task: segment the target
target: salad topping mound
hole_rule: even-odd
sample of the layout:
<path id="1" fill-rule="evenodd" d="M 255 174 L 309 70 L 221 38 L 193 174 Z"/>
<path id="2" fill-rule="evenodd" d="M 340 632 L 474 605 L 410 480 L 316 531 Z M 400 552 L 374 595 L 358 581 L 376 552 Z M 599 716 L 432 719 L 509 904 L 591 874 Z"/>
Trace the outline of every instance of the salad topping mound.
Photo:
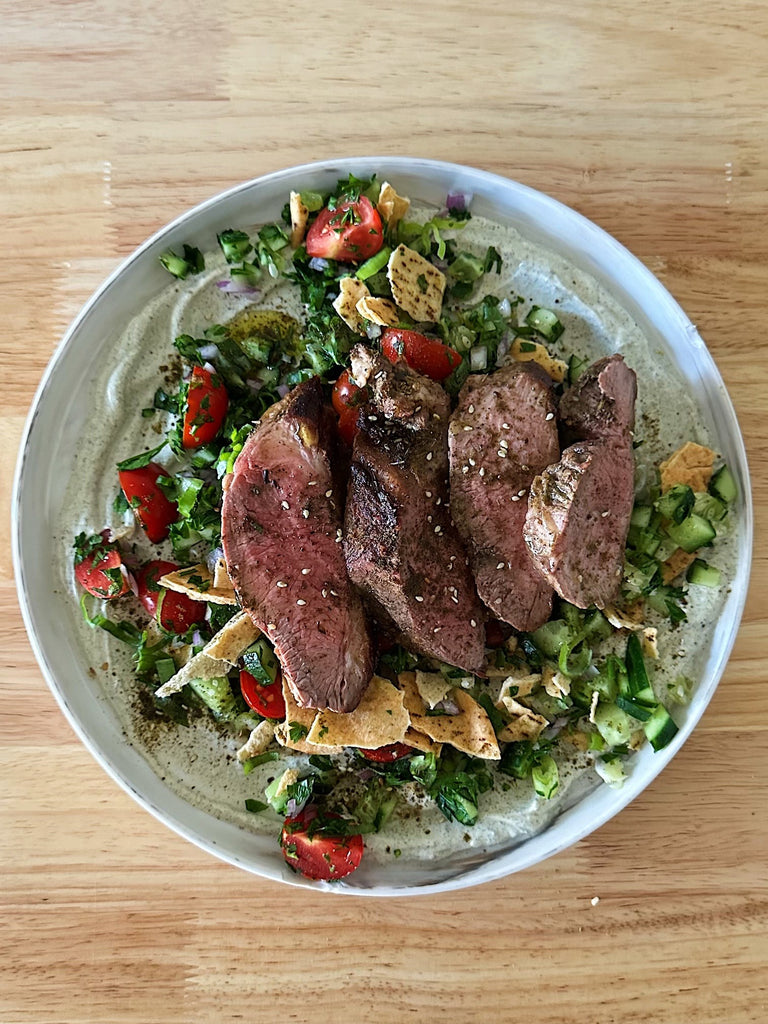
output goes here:
<path id="1" fill-rule="evenodd" d="M 286 863 L 309 878 L 334 881 L 358 868 L 368 838 L 406 820 L 442 821 L 468 841 L 489 797 L 526 791 L 537 805 L 563 793 L 572 764 L 619 787 L 634 753 L 646 741 L 661 750 L 678 732 L 669 706 L 688 701 L 693 683 L 664 662 L 664 637 L 685 628 L 689 588 L 720 588 L 721 573 L 701 556 L 728 530 L 736 483 L 713 451 L 692 438 L 658 465 L 634 472 L 636 374 L 618 353 L 591 362 L 573 346 L 559 312 L 502 285 L 505 260 L 495 245 L 461 241 L 471 215 L 468 197 L 449 195 L 443 211 L 417 211 L 391 184 L 349 176 L 328 193 L 292 192 L 279 223 L 218 234 L 227 276 L 207 285 L 232 304 L 231 316 L 168 340 L 178 359 L 141 413 L 164 436 L 156 447 L 126 456 L 116 467 L 113 523 L 75 540 L 74 573 L 86 622 L 132 650 L 137 699 L 166 729 L 186 729 L 205 720 L 220 736 L 222 773 L 244 772 L 254 787 L 244 804 L 255 825 L 278 836 Z M 192 288 L 212 258 L 189 244 L 160 258 L 180 289 Z"/>

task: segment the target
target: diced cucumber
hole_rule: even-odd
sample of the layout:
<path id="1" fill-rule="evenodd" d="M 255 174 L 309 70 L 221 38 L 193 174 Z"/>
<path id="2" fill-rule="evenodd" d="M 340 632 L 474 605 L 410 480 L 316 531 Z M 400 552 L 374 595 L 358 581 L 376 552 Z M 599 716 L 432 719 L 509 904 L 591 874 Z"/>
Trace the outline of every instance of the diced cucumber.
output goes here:
<path id="1" fill-rule="evenodd" d="M 648 720 L 642 725 L 647 737 L 654 749 L 658 751 L 667 745 L 674 737 L 678 731 L 678 728 L 663 705 L 659 705 Z"/>
<path id="2" fill-rule="evenodd" d="M 564 328 L 555 313 L 551 310 L 541 307 L 533 306 L 524 321 L 548 341 L 554 342 L 563 334 Z"/>
<path id="3" fill-rule="evenodd" d="M 653 510 L 651 506 L 635 505 L 631 514 L 630 525 L 642 529 L 646 529 L 650 524 Z"/>
<path id="4" fill-rule="evenodd" d="M 282 776 L 277 776 L 267 787 L 265 791 L 265 796 L 270 806 L 279 814 L 285 814 L 287 804 L 289 797 L 286 789 L 277 797 L 276 792 L 281 782 Z"/>
<path id="5" fill-rule="evenodd" d="M 559 773 L 557 763 L 550 755 L 545 755 L 533 766 L 531 774 L 535 793 L 545 799 L 550 799 L 559 787 Z"/>
<path id="6" fill-rule="evenodd" d="M 700 559 L 696 559 L 689 568 L 687 574 L 687 581 L 692 584 L 711 588 L 715 588 L 719 586 L 721 581 L 721 575 L 720 570 Z"/>
<path id="7" fill-rule="evenodd" d="M 709 485 L 709 491 L 727 504 L 732 504 L 736 499 L 738 495 L 738 491 L 735 479 L 732 474 L 727 465 L 723 465 L 713 476 Z"/>
<path id="8" fill-rule="evenodd" d="M 671 537 L 666 536 L 661 538 L 661 543 L 655 554 L 656 559 L 660 562 L 666 561 L 676 551 L 678 546 Z"/>
<path id="9" fill-rule="evenodd" d="M 301 203 L 306 206 L 309 212 L 316 212 L 323 208 L 324 203 L 322 194 L 314 191 L 302 191 L 300 194 Z"/>
<path id="10" fill-rule="evenodd" d="M 615 704 L 598 704 L 594 715 L 595 723 L 599 733 L 610 747 L 622 745 L 629 741 L 634 731 L 638 728 L 637 723 L 633 718 Z"/>
<path id="11" fill-rule="evenodd" d="M 209 708 L 217 720 L 222 721 L 233 718 L 238 714 L 237 702 L 226 676 L 222 677 L 191 679 L 188 685 Z"/>
<path id="12" fill-rule="evenodd" d="M 664 493 L 655 503 L 657 509 L 664 518 L 676 524 L 682 523 L 689 515 L 693 509 L 695 500 L 694 493 L 691 487 L 687 485 L 676 485 Z"/>
<path id="13" fill-rule="evenodd" d="M 557 619 L 549 621 L 535 631 L 530 634 L 530 638 L 538 649 L 545 657 L 557 660 L 561 647 L 573 641 L 573 629 L 564 619 Z"/>
<path id="14" fill-rule="evenodd" d="M 585 615 L 583 630 L 585 640 L 604 640 L 611 636 L 613 631 L 610 624 L 601 611 L 596 609 Z"/>
<path id="15" fill-rule="evenodd" d="M 589 359 L 577 357 L 575 354 L 570 356 L 568 366 L 568 381 L 571 385 L 575 383 L 590 363 Z"/>
<path id="16" fill-rule="evenodd" d="M 632 717 L 642 722 L 646 721 L 651 717 L 652 711 L 629 698 L 619 695 L 615 702 L 617 707 L 624 711 Z"/>
<path id="17" fill-rule="evenodd" d="M 628 639 L 625 659 L 627 674 L 626 692 L 621 695 L 642 704 L 656 705 L 656 698 L 646 671 L 641 645 L 637 634 L 632 633 Z"/>
<path id="18" fill-rule="evenodd" d="M 624 770 L 622 761 L 617 755 L 607 760 L 600 758 L 596 759 L 594 766 L 595 770 L 602 780 L 609 785 L 615 788 L 620 788 L 626 780 L 627 776 Z"/>
<path id="19" fill-rule="evenodd" d="M 678 546 L 688 553 L 693 552 L 702 547 L 710 545 L 716 536 L 716 531 L 709 521 L 693 513 L 680 524 L 670 523 L 666 528 L 667 533 Z"/>
<path id="20" fill-rule="evenodd" d="M 450 265 L 449 269 L 449 273 L 455 280 L 466 283 L 472 283 L 479 279 L 484 273 L 484 261 L 478 257 L 466 251 L 460 251 Z"/>
<path id="21" fill-rule="evenodd" d="M 727 505 L 720 499 L 708 493 L 700 492 L 695 494 L 694 513 L 710 521 L 713 525 L 718 522 L 722 521 L 726 516 L 728 511 Z"/>
<path id="22" fill-rule="evenodd" d="M 374 255 L 360 265 L 355 275 L 357 279 L 364 281 L 383 270 L 387 264 L 392 251 L 390 247 L 385 246 Z"/>
<path id="23" fill-rule="evenodd" d="M 257 681 L 268 686 L 276 680 L 279 670 L 279 662 L 269 642 L 262 636 L 242 654 L 244 667 Z"/>

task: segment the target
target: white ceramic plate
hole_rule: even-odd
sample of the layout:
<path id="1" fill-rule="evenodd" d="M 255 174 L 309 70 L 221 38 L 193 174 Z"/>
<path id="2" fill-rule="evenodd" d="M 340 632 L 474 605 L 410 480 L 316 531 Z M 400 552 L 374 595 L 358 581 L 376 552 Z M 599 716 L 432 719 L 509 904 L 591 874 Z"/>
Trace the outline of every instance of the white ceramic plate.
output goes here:
<path id="1" fill-rule="evenodd" d="M 746 455 L 733 408 L 714 363 L 698 333 L 669 293 L 635 257 L 593 223 L 540 192 L 482 171 L 430 160 L 382 157 L 349 159 L 295 167 L 248 182 L 201 204 L 158 232 L 121 265 L 91 298 L 64 337 L 43 378 L 30 413 L 17 466 L 13 507 L 14 560 L 21 605 L 35 653 L 50 687 L 76 732 L 105 769 L 148 810 L 188 839 L 222 859 L 263 876 L 297 885 L 318 886 L 289 872 L 274 839 L 253 834 L 196 809 L 172 792 L 147 764 L 139 750 L 127 744 L 113 707 L 87 668 L 87 660 L 71 623 L 70 597 L 52 593 L 47 568 L 57 561 L 53 545 L 56 519 L 73 466 L 73 457 L 86 415 L 84 399 L 96 360 L 114 358 L 115 324 L 124 324 L 169 282 L 156 256 L 189 240 L 204 249 L 215 248 L 218 229 L 276 219 L 291 189 L 328 189 L 348 172 L 391 179 L 400 191 L 439 206 L 450 190 L 474 194 L 473 212 L 513 226 L 532 241 L 549 248 L 597 279 L 635 320 L 650 342 L 666 352 L 695 396 L 702 417 L 738 480 L 740 541 L 735 572 L 720 620 L 713 624 L 705 667 L 691 705 L 676 717 L 681 728 L 671 745 L 656 754 L 647 745 L 634 760 L 630 777 L 620 791 L 602 785 L 562 814 L 543 832 L 517 845 L 485 854 L 471 849 L 439 862 L 399 863 L 367 870 L 365 865 L 332 890 L 377 896 L 454 889 L 497 878 L 539 862 L 597 829 L 641 792 L 680 749 L 709 702 L 731 651 L 745 601 L 752 547 L 752 515 Z"/>

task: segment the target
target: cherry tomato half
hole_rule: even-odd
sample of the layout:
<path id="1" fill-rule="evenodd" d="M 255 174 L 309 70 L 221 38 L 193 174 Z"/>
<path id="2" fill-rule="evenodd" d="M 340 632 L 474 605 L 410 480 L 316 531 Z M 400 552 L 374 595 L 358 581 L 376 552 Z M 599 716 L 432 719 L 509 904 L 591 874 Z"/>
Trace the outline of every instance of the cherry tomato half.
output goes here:
<path id="1" fill-rule="evenodd" d="M 348 370 L 344 370 L 334 385 L 332 392 L 332 404 L 339 417 L 338 430 L 340 436 L 350 447 L 358 430 L 357 423 L 359 407 L 367 401 L 368 395 L 368 389 L 359 387 L 353 383 Z"/>
<path id="2" fill-rule="evenodd" d="M 195 366 L 189 379 L 185 414 L 183 424 L 182 443 L 185 448 L 198 448 L 212 441 L 222 426 L 228 409 L 228 397 L 226 389 L 220 378 L 201 367 Z"/>
<path id="3" fill-rule="evenodd" d="M 458 352 L 438 340 L 429 338 L 417 332 L 388 327 L 383 333 L 381 339 L 383 355 L 393 363 L 402 357 L 410 368 L 437 381 L 441 381 L 448 377 L 461 362 L 461 357 Z"/>
<path id="4" fill-rule="evenodd" d="M 196 601 L 181 593 L 169 590 L 157 583 L 160 577 L 177 570 L 178 566 L 172 562 L 161 560 L 152 560 L 142 566 L 136 575 L 139 599 L 150 616 L 157 619 L 160 625 L 166 630 L 180 635 L 186 633 L 191 626 L 202 623 L 205 618 L 206 606 L 204 602 Z"/>
<path id="5" fill-rule="evenodd" d="M 178 506 L 166 496 L 157 483 L 158 478 L 168 476 L 165 470 L 151 461 L 147 466 L 136 469 L 124 470 L 119 471 L 119 481 L 126 498 L 130 504 L 151 542 L 158 543 L 165 539 L 168 535 L 170 525 L 178 519 Z"/>
<path id="6" fill-rule="evenodd" d="M 75 576 L 78 583 L 90 594 L 103 599 L 110 600 L 125 594 L 130 588 L 127 574 L 123 567 L 122 559 L 117 547 L 99 535 L 86 536 L 82 533 L 77 539 L 75 545 Z"/>
<path id="7" fill-rule="evenodd" d="M 374 749 L 361 749 L 360 752 L 366 759 L 380 763 L 390 763 L 412 754 L 415 749 L 405 744 L 399 742 Z"/>
<path id="8" fill-rule="evenodd" d="M 383 229 L 379 213 L 367 197 L 361 196 L 358 200 L 345 199 L 338 203 L 333 211 L 324 207 L 310 227 L 305 240 L 306 250 L 309 256 L 357 263 L 369 258 L 379 251 L 383 244 Z"/>
<path id="9" fill-rule="evenodd" d="M 248 705 L 259 714 L 266 718 L 282 720 L 286 715 L 286 707 L 282 690 L 282 681 L 280 672 L 272 684 L 262 684 L 250 673 L 243 669 L 240 673 L 240 684 L 242 695 Z"/>
<path id="10" fill-rule="evenodd" d="M 359 866 L 363 853 L 363 841 L 361 835 L 344 836 L 315 831 L 313 824 L 318 816 L 318 807 L 309 804 L 298 816 L 285 820 L 280 840 L 284 858 L 289 865 L 307 878 L 327 880 L 339 879 L 349 874 Z M 326 829 L 330 825 L 326 817 Z"/>

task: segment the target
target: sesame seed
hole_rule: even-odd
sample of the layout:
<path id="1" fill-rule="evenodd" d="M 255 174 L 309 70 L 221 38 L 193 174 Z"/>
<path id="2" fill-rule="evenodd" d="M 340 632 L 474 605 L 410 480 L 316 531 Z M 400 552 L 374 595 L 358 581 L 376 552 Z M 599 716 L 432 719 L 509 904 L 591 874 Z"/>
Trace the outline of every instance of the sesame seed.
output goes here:
<path id="1" fill-rule="evenodd" d="M 434 529 L 435 534 L 437 534 L 441 533 L 441 527 L 440 525 L 436 525 Z"/>
<path id="2" fill-rule="evenodd" d="M 510 429 L 510 425 L 506 422 L 505 422 L 503 423 L 502 424 L 502 428 L 505 429 Z"/>
<path id="3" fill-rule="evenodd" d="M 307 575 L 311 572 L 311 568 L 303 568 L 301 571 L 302 575 Z"/>
<path id="4" fill-rule="evenodd" d="M 583 582 L 583 576 L 582 574 L 578 574 L 577 578 L 580 583 Z"/>
<path id="5" fill-rule="evenodd" d="M 497 605 L 501 604 L 501 598 L 496 598 L 494 602 Z"/>
<path id="6" fill-rule="evenodd" d="M 437 421 L 440 421 L 441 419 L 440 415 L 436 413 L 433 413 L 432 416 L 433 419 Z"/>
<path id="7" fill-rule="evenodd" d="M 503 569 L 505 565 L 506 564 L 502 561 L 497 564 L 496 569 L 499 570 Z"/>
<path id="8" fill-rule="evenodd" d="M 524 488 L 518 491 L 518 496 L 522 497 L 527 493 L 527 489 Z"/>
<path id="9" fill-rule="evenodd" d="M 476 627 L 477 625 L 477 623 L 475 619 L 470 619 L 470 624 L 472 627 Z"/>
<path id="10" fill-rule="evenodd" d="M 309 481 L 307 485 L 308 487 L 317 486 L 317 481 Z"/>
<path id="11" fill-rule="evenodd" d="M 327 598 L 328 594 L 328 593 L 327 589 L 323 588 L 321 592 L 323 598 Z"/>
<path id="12" fill-rule="evenodd" d="M 609 511 L 605 511 L 601 513 L 601 517 L 604 518 L 608 517 L 609 515 Z"/>
<path id="13" fill-rule="evenodd" d="M 330 590 L 330 594 L 335 597 L 338 597 L 338 593 L 334 590 Z"/>
<path id="14" fill-rule="evenodd" d="M 505 439 L 501 439 L 500 442 L 500 448 L 507 449 L 508 449 L 508 441 Z"/>
<path id="15" fill-rule="evenodd" d="M 483 467 L 482 466 L 479 470 L 479 476 L 482 477 L 485 475 L 485 468 Z"/>
<path id="16" fill-rule="evenodd" d="M 424 598 L 420 595 L 416 595 L 414 600 L 420 603 L 423 602 Z"/>
<path id="17" fill-rule="evenodd" d="M 468 410 L 469 414 L 473 414 L 475 410 L 473 404 L 471 404 L 468 406 Z"/>
<path id="18" fill-rule="evenodd" d="M 426 455 L 426 459 L 427 461 L 431 461 L 433 457 L 433 453 L 432 452 L 428 452 Z"/>
<path id="19" fill-rule="evenodd" d="M 458 597 L 454 596 L 452 596 L 451 599 L 454 603 L 458 604 L 459 602 L 459 601 Z"/>
<path id="20" fill-rule="evenodd" d="M 302 510 L 302 514 L 303 518 L 307 519 L 309 516 L 309 509 L 306 508 Z"/>
<path id="21" fill-rule="evenodd" d="M 289 585 L 286 582 L 282 581 L 278 581 L 275 585 L 279 588 L 285 588 Z"/>
<path id="22" fill-rule="evenodd" d="M 497 453 L 500 458 L 506 458 L 506 452 L 505 450 L 500 448 Z"/>
<path id="23" fill-rule="evenodd" d="M 467 475 L 469 468 L 470 467 L 466 466 L 462 468 L 462 473 Z"/>
<path id="24" fill-rule="evenodd" d="M 334 490 L 330 489 L 325 492 L 325 496 L 330 498 L 333 494 L 333 491 Z"/>
<path id="25" fill-rule="evenodd" d="M 417 405 L 414 410 L 414 411 L 416 414 L 420 412 L 422 408 L 422 406 L 421 405 Z"/>
<path id="26" fill-rule="evenodd" d="M 470 425 L 464 425 L 463 430 L 466 431 L 472 431 L 473 429 L 474 428 Z"/>
<path id="27" fill-rule="evenodd" d="M 428 498 L 430 498 L 432 497 L 432 493 L 430 490 L 426 490 L 425 492 L 425 496 Z"/>
<path id="28" fill-rule="evenodd" d="M 468 461 L 469 465 L 473 467 L 477 464 L 473 458 L 469 458 Z"/>
<path id="29" fill-rule="evenodd" d="M 281 503 L 281 507 L 285 510 L 289 510 L 289 504 L 287 501 L 283 500 Z"/>
<path id="30" fill-rule="evenodd" d="M 434 518 L 430 515 L 428 515 L 427 518 L 427 522 L 431 523 L 433 519 Z"/>
<path id="31" fill-rule="evenodd" d="M 296 603 L 298 606 L 302 606 L 306 605 L 306 601 L 302 599 L 297 599 Z"/>
<path id="32" fill-rule="evenodd" d="M 376 422 L 377 420 L 377 416 L 375 415 L 368 415 L 367 419 L 372 422 Z"/>
<path id="33" fill-rule="evenodd" d="M 555 414 L 552 411 L 545 416 L 546 421 L 550 421 L 555 418 L 554 417 Z"/>
<path id="34" fill-rule="evenodd" d="M 337 536 L 335 539 L 335 543 L 341 543 L 343 538 L 342 537 L 341 535 L 337 535 Z"/>
<path id="35" fill-rule="evenodd" d="M 514 502 L 516 502 L 520 500 L 520 496 L 518 495 L 513 495 L 510 499 Z"/>
<path id="36" fill-rule="evenodd" d="M 275 623 L 268 623 L 267 625 L 267 629 L 271 631 L 275 631 L 276 627 Z"/>
<path id="37" fill-rule="evenodd" d="M 441 629 L 443 627 L 441 627 L 437 626 L 439 627 L 434 627 L 433 632 L 434 633 L 438 633 Z"/>

